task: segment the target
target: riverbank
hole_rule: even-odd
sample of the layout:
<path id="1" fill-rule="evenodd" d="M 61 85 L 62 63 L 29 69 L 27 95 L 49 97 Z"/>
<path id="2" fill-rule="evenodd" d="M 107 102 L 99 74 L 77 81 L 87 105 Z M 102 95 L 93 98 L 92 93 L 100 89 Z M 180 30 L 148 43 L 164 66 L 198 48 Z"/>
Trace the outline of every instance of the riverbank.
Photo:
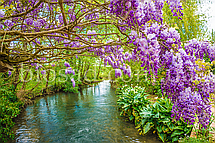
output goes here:
<path id="1" fill-rule="evenodd" d="M 67 88 L 64 83 L 60 84 L 56 84 L 48 85 L 47 87 L 43 88 L 38 92 L 38 89 L 33 91 L 34 92 L 30 92 L 30 90 L 19 90 L 16 92 L 16 96 L 23 102 L 24 102 L 24 106 L 26 106 L 33 103 L 36 98 L 39 97 L 48 95 L 53 94 L 59 92 L 66 92 L 65 89 Z M 103 81 L 104 80 L 97 80 L 95 81 L 83 81 L 77 85 L 78 89 L 79 90 L 86 87 L 90 87 L 93 86 L 93 85 Z M 72 91 L 71 93 L 73 93 Z"/>
<path id="2" fill-rule="evenodd" d="M 172 116 L 172 111 L 173 103 L 167 98 L 163 98 L 155 97 L 148 95 L 144 88 L 136 86 L 134 87 L 126 86 L 126 85 L 116 90 L 119 98 L 117 102 L 118 102 L 121 111 L 121 115 L 126 117 L 130 121 L 133 123 L 140 133 L 144 135 L 151 131 L 152 132 L 158 134 L 159 138 L 164 142 L 169 142 L 167 141 L 173 142 L 178 141 L 182 143 L 195 142 L 209 142 L 213 143 L 215 134 L 214 133 L 214 129 L 215 122 L 212 122 L 209 128 L 205 129 L 201 129 L 197 127 L 197 123 L 193 126 L 188 124 L 182 120 L 175 120 Z M 214 116 L 215 113 L 215 109 L 213 105 L 212 110 Z M 198 132 L 198 135 L 195 133 Z"/>
<path id="3" fill-rule="evenodd" d="M 41 82 L 42 86 L 38 86 L 38 83 L 32 83 L 28 83 L 31 85 L 31 88 L 27 88 L 27 90 L 22 90 L 22 88 L 18 86 L 18 90 L 16 92 L 14 91 L 12 86 L 10 87 L 4 86 L 6 87 L 1 87 L 0 102 L 0 126 L 1 124 L 0 131 L 1 135 L 0 136 L 0 142 L 4 142 L 8 140 L 9 139 L 14 137 L 14 135 L 11 131 L 15 123 L 14 124 L 14 119 L 19 117 L 23 110 L 25 108 L 29 105 L 34 103 L 35 99 L 59 92 L 63 92 L 67 91 L 68 93 L 68 90 L 64 90 L 67 88 L 65 83 L 59 84 L 54 84 L 54 82 L 53 81 L 51 85 L 46 86 L 46 82 L 42 83 Z M 82 82 L 76 85 L 77 90 L 72 90 L 75 91 L 80 90 L 80 89 L 88 86 L 92 86 L 92 85 L 102 81 L 102 80 L 98 81 L 88 81 Z"/>
<path id="4" fill-rule="evenodd" d="M 16 124 L 13 130 L 16 135 L 15 139 L 8 143 L 14 143 L 18 140 L 20 142 L 48 142 L 52 143 L 59 142 L 70 142 L 74 143 L 85 142 L 139 142 L 161 143 L 154 134 L 150 134 L 146 136 L 139 135 L 137 130 L 132 123 L 125 121 L 125 118 L 121 117 L 119 113 L 118 107 L 116 102 L 118 98 L 115 93 L 115 89 L 111 88 L 109 81 L 104 81 L 95 86 L 87 88 L 83 88 L 80 92 L 76 94 L 70 93 L 60 92 L 52 95 L 48 95 L 44 97 L 36 98 L 35 103 L 30 105 L 20 114 L 19 118 L 16 118 Z"/>
<path id="5" fill-rule="evenodd" d="M 25 98 L 26 100 L 24 101 L 28 101 L 30 102 L 26 102 L 24 106 L 21 108 L 23 109 L 27 107 L 27 105 L 34 103 L 39 97 L 43 97 L 51 94 L 55 95 L 53 94 L 60 92 L 64 92 L 63 90 L 64 88 L 60 86 L 50 86 L 52 85 L 48 86 L 48 88 L 45 88 L 40 91 L 40 94 L 36 94 L 36 95 L 33 94 L 27 98 Z M 95 88 L 91 86 L 92 82 L 90 85 L 82 84 L 83 85 L 78 85 L 79 88 L 82 89 L 85 87 L 85 86 Z M 155 103 L 157 99 L 155 95 L 153 96 L 149 96 L 152 102 Z M 25 91 L 26 92 L 22 91 L 24 92 L 19 92 L 19 96 L 21 96 L 21 95 L 25 97 L 27 96 L 24 96 L 24 93 L 29 93 Z M 21 115 L 23 111 L 18 114 L 17 113 L 17 117 L 13 119 L 13 121 L 19 118 L 17 118 L 18 116 L 20 119 L 20 113 Z M 192 132 L 191 138 L 192 137 L 196 137 L 195 133 L 194 135 L 193 133 L 195 132 Z M 106 90 L 107 87 L 100 85 L 103 86 L 100 88 Z M 133 125 L 132 128 L 136 130 L 137 131 Z M 88 104 L 88 99 L 86 101 L 87 103 L 85 104 Z M 213 107 L 213 112 L 215 111 Z M 97 90 L 96 87 L 94 90 Z M 78 105 L 77 108 L 80 108 Z M 212 126 L 214 125 L 213 123 Z M 108 84 L 110 84 L 109 82 Z M 81 91 L 83 90 L 79 90 Z M 92 91 L 94 92 L 96 91 Z M 69 92 L 68 94 L 70 94 Z M 30 97 L 32 98 L 29 98 Z"/>

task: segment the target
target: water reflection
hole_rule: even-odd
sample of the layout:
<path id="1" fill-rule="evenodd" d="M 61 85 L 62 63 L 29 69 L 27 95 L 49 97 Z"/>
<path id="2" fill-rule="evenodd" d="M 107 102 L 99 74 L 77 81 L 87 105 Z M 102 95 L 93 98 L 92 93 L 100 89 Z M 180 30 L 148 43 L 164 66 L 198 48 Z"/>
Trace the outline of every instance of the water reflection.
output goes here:
<path id="1" fill-rule="evenodd" d="M 156 136 L 149 135 L 144 137 L 139 135 L 133 124 L 126 122 L 125 119 L 119 116 L 119 112 L 116 103 L 117 97 L 115 96 L 115 92 L 110 86 L 109 82 L 105 81 L 94 87 L 86 88 L 82 90 L 79 94 L 74 94 L 58 93 L 51 96 L 47 96 L 42 98 L 38 98 L 34 105 L 30 105 L 22 113 L 18 119 L 16 119 L 16 124 L 14 130 L 16 134 L 15 140 L 11 141 L 12 143 L 17 142 L 39 142 L 43 143 L 47 142 L 60 143 L 66 143 L 70 142 L 75 143 L 88 143 L 105 142 L 109 143 L 120 142 L 139 142 L 154 143 L 161 142 L 156 139 Z"/>

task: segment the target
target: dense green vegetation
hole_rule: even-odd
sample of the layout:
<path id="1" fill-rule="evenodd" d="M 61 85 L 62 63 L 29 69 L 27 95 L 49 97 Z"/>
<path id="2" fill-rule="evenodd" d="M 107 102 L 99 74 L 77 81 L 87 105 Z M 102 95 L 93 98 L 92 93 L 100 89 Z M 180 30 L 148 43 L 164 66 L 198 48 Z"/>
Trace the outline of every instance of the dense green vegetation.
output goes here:
<path id="1" fill-rule="evenodd" d="M 190 135 L 193 127 L 193 125 L 189 125 L 182 120 L 173 120 L 171 116 L 171 112 L 173 104 L 171 102 L 167 97 L 163 98 L 160 98 L 153 103 L 153 102 L 149 100 L 151 99 L 146 97 L 149 95 L 146 94 L 145 89 L 140 87 L 136 86 L 133 88 L 128 86 L 124 86 L 124 87 L 118 89 L 119 98 L 117 102 L 120 106 L 121 111 L 121 115 L 127 117 L 130 121 L 134 122 L 136 127 L 140 133 L 141 134 L 146 134 L 150 131 L 157 134 L 162 141 L 165 142 L 169 141 L 173 142 Z"/>
<path id="2" fill-rule="evenodd" d="M 215 129 L 211 128 L 203 130 L 196 129 L 194 125 L 190 125 L 183 121 L 183 119 L 177 120 L 173 119 L 171 115 L 172 113 L 172 105 L 171 100 L 164 96 L 160 98 L 155 96 L 155 97 L 151 96 L 147 94 L 145 88 L 137 86 L 132 87 L 127 85 L 116 89 L 116 94 L 117 92 L 119 98 L 117 102 L 121 111 L 121 115 L 126 117 L 129 121 L 133 122 L 138 130 L 140 135 L 144 135 L 150 132 L 156 133 L 162 142 L 176 142 L 174 141 L 187 142 L 191 141 L 200 142 L 207 142 L 212 137 L 211 135 L 207 136 L 205 135 L 210 131 Z M 189 138 L 192 130 L 196 132 L 202 131 L 197 136 L 197 138 Z M 211 120 L 211 124 L 212 122 L 214 120 Z"/>
<path id="3" fill-rule="evenodd" d="M 198 0 L 187 0 L 183 2 L 183 14 L 184 12 L 183 18 L 182 20 L 178 20 L 178 18 L 171 15 L 171 10 L 167 7 L 170 7 L 166 4 L 165 3 L 164 10 L 164 21 L 169 24 L 170 24 L 171 27 L 175 27 L 179 32 L 180 33 L 181 41 L 185 42 L 191 39 L 195 38 L 201 40 L 203 40 L 203 37 L 205 37 L 209 36 L 206 32 L 205 24 L 207 20 L 206 15 L 202 14 L 198 14 L 198 4 L 199 4 Z"/>
<path id="4" fill-rule="evenodd" d="M 3 142 L 7 140 L 9 138 L 13 138 L 14 136 L 14 135 L 11 131 L 11 130 L 15 123 L 13 122 L 13 118 L 20 114 L 21 109 L 19 108 L 23 106 L 23 102 L 20 101 L 17 97 L 15 93 L 13 85 L 7 85 L 7 87 L 1 87 L 0 94 L 0 141 L 2 140 Z"/>
<path id="5" fill-rule="evenodd" d="M 119 104 L 122 116 L 124 116 L 129 120 L 134 123 L 140 134 L 147 134 L 148 132 L 152 132 L 157 134 L 161 141 L 166 142 L 172 142 L 176 141 L 183 142 L 207 142 L 212 141 L 213 134 L 208 134 L 215 130 L 212 126 L 207 129 L 203 129 L 197 128 L 193 125 L 189 125 L 181 119 L 179 120 L 174 120 L 171 116 L 172 107 L 173 105 L 169 99 L 163 93 L 161 89 L 161 80 L 165 74 L 165 69 L 160 69 L 157 76 L 156 81 L 153 74 L 149 74 L 147 71 L 140 67 L 141 63 L 137 63 L 133 61 L 127 63 L 127 64 L 131 65 L 132 73 L 131 78 L 124 74 L 121 78 L 117 78 L 114 83 L 115 87 L 117 87 L 118 98 L 119 98 L 117 103 Z M 199 1 L 193 0 L 189 1 L 183 1 L 183 11 L 184 15 L 182 20 L 178 20 L 178 18 L 171 15 L 171 10 L 167 8 L 169 7 L 168 4 L 165 4 L 164 9 L 164 21 L 172 27 L 176 28 L 180 34 L 181 38 L 181 41 L 185 43 L 191 39 L 195 38 L 203 41 L 203 37 L 208 37 L 213 44 L 213 36 L 208 35 L 207 31 L 205 27 L 206 21 L 206 16 L 203 14 L 197 14 Z M 197 137 L 189 137 L 192 131 L 197 133 Z M 207 62 L 211 63 L 207 56 L 203 57 Z M 210 125 L 213 121 L 213 118 L 211 118 Z M 214 66 L 212 66 L 213 72 L 214 74 Z"/>
<path id="6" fill-rule="evenodd" d="M 80 88 L 93 84 L 94 80 L 95 82 L 101 81 L 102 77 L 108 79 L 108 74 L 110 69 L 102 67 L 101 63 L 97 63 L 98 60 L 95 58 L 76 58 L 67 60 L 70 64 L 73 69 L 77 69 L 74 75 L 69 74 L 65 75 L 65 71 L 64 60 L 56 62 L 55 66 L 47 65 L 43 66 L 41 69 L 35 70 L 35 66 L 30 66 L 26 68 L 13 71 L 11 75 L 8 75 L 8 73 L 0 74 L 1 78 L 0 97 L 0 133 L 1 133 L 0 137 L 0 141 L 4 142 L 11 138 L 12 139 L 15 137 L 11 130 L 15 123 L 14 124 L 13 118 L 17 117 L 20 113 L 23 107 L 28 104 L 32 103 L 32 100 L 39 96 L 44 96 L 51 93 L 60 91 L 67 92 L 77 93 Z M 47 73 L 42 75 L 41 76 L 41 71 L 46 68 Z M 74 88 L 72 83 L 71 78 L 74 78 L 76 86 Z M 16 76 L 19 76 L 19 81 L 16 81 Z"/>

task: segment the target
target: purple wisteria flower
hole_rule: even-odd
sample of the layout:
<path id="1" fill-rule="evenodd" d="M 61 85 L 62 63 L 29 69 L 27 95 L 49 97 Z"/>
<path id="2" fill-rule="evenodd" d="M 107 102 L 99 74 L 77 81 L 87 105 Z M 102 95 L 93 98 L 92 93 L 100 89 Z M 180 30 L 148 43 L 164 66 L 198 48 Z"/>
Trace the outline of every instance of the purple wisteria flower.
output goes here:
<path id="1" fill-rule="evenodd" d="M 0 10 L 0 17 L 4 17 L 5 13 L 3 10 Z"/>
<path id="2" fill-rule="evenodd" d="M 48 60 L 45 58 L 41 58 L 41 60 L 46 61 Z M 39 44 L 41 43 L 39 42 L 38 40 Z"/>
<path id="3" fill-rule="evenodd" d="M 47 71 L 43 70 L 41 72 L 42 75 L 46 74 L 46 72 Z"/>
<path id="4" fill-rule="evenodd" d="M 8 76 L 9 76 L 13 73 L 11 71 L 8 71 Z"/>
<path id="5" fill-rule="evenodd" d="M 28 18 L 24 21 L 26 21 L 27 25 L 32 25 L 33 23 L 33 19 L 32 18 Z"/>
<path id="6" fill-rule="evenodd" d="M 70 67 L 66 69 L 65 70 L 65 74 L 68 75 L 66 74 L 71 74 L 71 72 L 74 76 L 75 74 L 74 69 L 73 71 L 71 67 Z"/>
<path id="7" fill-rule="evenodd" d="M 120 69 L 115 69 L 115 76 L 116 78 L 121 77 L 122 74 Z"/>
<path id="8" fill-rule="evenodd" d="M 75 75 L 75 71 L 73 70 L 72 69 L 72 74 Z"/>
<path id="9" fill-rule="evenodd" d="M 63 64 L 67 67 L 70 67 L 70 64 L 67 62 L 66 62 Z"/>
<path id="10" fill-rule="evenodd" d="M 71 80 L 71 81 L 73 85 L 74 88 L 75 86 L 75 82 L 73 77 Z"/>

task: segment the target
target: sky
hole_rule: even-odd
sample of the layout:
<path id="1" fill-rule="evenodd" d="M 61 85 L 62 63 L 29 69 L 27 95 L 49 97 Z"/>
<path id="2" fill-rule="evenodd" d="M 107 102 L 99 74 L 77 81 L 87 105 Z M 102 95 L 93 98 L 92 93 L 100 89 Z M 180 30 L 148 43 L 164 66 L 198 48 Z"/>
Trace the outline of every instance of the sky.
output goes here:
<path id="1" fill-rule="evenodd" d="M 215 0 L 201 0 L 201 5 L 199 9 L 199 12 L 202 13 L 206 14 L 207 17 L 208 15 L 208 21 L 207 26 L 209 31 L 211 32 L 213 28 L 213 31 L 215 31 Z"/>

